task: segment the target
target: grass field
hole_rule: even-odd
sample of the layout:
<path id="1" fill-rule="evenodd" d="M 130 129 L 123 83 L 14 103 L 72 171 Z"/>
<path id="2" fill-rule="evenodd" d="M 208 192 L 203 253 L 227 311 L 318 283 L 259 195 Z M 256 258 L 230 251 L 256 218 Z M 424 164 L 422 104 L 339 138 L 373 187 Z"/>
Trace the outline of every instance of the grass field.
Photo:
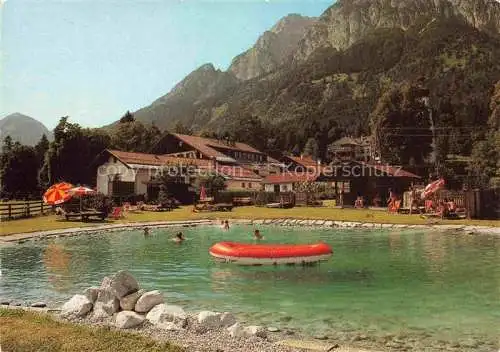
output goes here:
<path id="1" fill-rule="evenodd" d="M 231 212 L 193 213 L 191 205 L 168 212 L 147 212 L 127 213 L 124 219 L 116 220 L 108 220 L 104 222 L 97 222 L 85 223 L 77 221 L 66 221 L 53 215 L 3 222 L 0 230 L 0 235 L 68 228 L 93 226 L 103 224 L 112 224 L 141 222 L 207 219 L 273 219 L 280 218 L 313 219 L 364 222 L 406 224 L 427 224 L 428 220 L 422 218 L 418 215 L 388 214 L 387 212 L 362 209 L 338 209 L 325 207 L 319 208 L 310 208 L 298 207 L 290 209 L 271 209 L 259 207 L 237 207 Z M 438 223 L 443 224 L 475 225 L 500 227 L 500 220 L 445 220 Z"/>
<path id="2" fill-rule="evenodd" d="M 184 350 L 179 347 L 164 343 L 160 343 L 139 335 L 135 334 L 111 330 L 107 328 L 101 328 L 79 325 L 57 321 L 49 315 L 33 312 L 29 312 L 19 309 L 0 309 L 0 321 L 1 351 L 18 351 L 77 352 L 97 351 L 106 352 L 144 351 L 153 352 L 179 352 Z"/>

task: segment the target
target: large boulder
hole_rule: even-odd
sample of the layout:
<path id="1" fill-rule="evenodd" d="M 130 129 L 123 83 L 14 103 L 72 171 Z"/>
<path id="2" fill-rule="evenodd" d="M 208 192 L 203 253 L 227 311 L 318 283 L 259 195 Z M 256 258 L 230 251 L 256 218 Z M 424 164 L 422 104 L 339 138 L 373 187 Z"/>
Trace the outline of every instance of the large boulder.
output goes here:
<path id="1" fill-rule="evenodd" d="M 82 293 L 93 303 L 95 303 L 96 300 L 100 289 L 96 287 L 89 287 Z"/>
<path id="2" fill-rule="evenodd" d="M 160 304 L 152 308 L 146 316 L 146 319 L 153 324 L 161 328 L 168 330 L 174 329 L 174 325 L 177 327 L 184 328 L 187 324 L 187 315 L 182 307 L 174 305 Z"/>
<path id="3" fill-rule="evenodd" d="M 120 271 L 115 274 L 111 280 L 110 285 L 116 297 L 120 299 L 125 296 L 138 291 L 139 287 L 138 283 L 134 277 L 130 273 L 126 271 Z"/>
<path id="4" fill-rule="evenodd" d="M 145 292 L 144 290 L 140 290 L 138 291 L 123 297 L 119 300 L 120 302 L 120 307 L 122 310 L 129 311 L 133 311 L 138 300 Z"/>
<path id="5" fill-rule="evenodd" d="M 228 328 L 227 329 L 231 337 L 241 337 L 245 336 L 245 333 L 243 327 L 238 323 L 236 323 L 234 324 Z"/>
<path id="6" fill-rule="evenodd" d="M 220 315 L 220 322 L 221 326 L 225 327 L 229 327 L 232 326 L 237 323 L 237 321 L 233 314 L 228 312 L 225 312 Z"/>
<path id="7" fill-rule="evenodd" d="M 265 328 L 261 326 L 248 326 L 244 328 L 244 334 L 249 337 L 254 336 L 265 338 L 267 337 L 267 332 Z"/>
<path id="8" fill-rule="evenodd" d="M 160 291 L 156 290 L 152 291 L 150 291 L 143 294 L 137 301 L 135 305 L 135 309 L 134 310 L 139 313 L 146 313 L 150 311 L 154 306 L 161 304 L 165 301 L 164 300 L 163 296 Z"/>
<path id="9" fill-rule="evenodd" d="M 142 324 L 145 319 L 144 316 L 143 316 L 131 311 L 122 311 L 117 314 L 115 320 L 115 325 L 117 328 L 124 329 L 132 328 Z"/>
<path id="10" fill-rule="evenodd" d="M 115 293 L 112 287 L 112 280 L 107 277 L 105 277 L 99 289 L 98 295 L 94 305 L 94 309 L 93 316 L 99 319 L 111 316 L 119 310 L 120 303 L 118 299 L 115 295 Z"/>
<path id="11" fill-rule="evenodd" d="M 111 288 L 112 280 L 110 277 L 106 276 L 105 276 L 102 281 L 100 287 L 102 289 L 107 288 Z"/>
<path id="12" fill-rule="evenodd" d="M 92 309 L 93 305 L 91 301 L 87 297 L 83 295 L 74 295 L 71 299 L 62 306 L 61 312 L 61 316 L 68 318 L 73 317 L 83 317 L 89 313 Z"/>
<path id="13" fill-rule="evenodd" d="M 199 326 L 203 328 L 210 329 L 217 329 L 221 327 L 221 313 L 218 313 L 210 311 L 203 311 L 198 314 L 198 318 L 197 318 Z"/>

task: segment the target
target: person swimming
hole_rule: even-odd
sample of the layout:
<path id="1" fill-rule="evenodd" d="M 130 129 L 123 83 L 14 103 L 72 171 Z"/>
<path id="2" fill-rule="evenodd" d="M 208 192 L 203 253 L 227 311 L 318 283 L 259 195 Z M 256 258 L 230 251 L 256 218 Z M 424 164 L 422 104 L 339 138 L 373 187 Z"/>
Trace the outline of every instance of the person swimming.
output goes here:
<path id="1" fill-rule="evenodd" d="M 263 239 L 264 237 L 261 235 L 259 230 L 257 228 L 254 232 L 254 239 L 259 240 Z"/>
<path id="2" fill-rule="evenodd" d="M 184 241 L 185 239 L 182 233 L 183 232 L 180 232 L 176 234 L 173 240 L 174 241 L 178 243 L 180 243 Z"/>

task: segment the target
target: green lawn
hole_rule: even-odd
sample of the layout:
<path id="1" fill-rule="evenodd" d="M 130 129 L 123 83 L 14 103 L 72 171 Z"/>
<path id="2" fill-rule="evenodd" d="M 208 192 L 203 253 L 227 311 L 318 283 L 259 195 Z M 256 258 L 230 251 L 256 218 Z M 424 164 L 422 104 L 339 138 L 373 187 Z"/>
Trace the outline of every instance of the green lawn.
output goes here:
<path id="1" fill-rule="evenodd" d="M 164 343 L 160 343 L 137 334 L 111 330 L 107 328 L 86 326 L 57 321 L 48 314 L 29 312 L 19 309 L 0 309 L 0 322 L 1 350 L 6 352 L 37 351 L 57 352 L 61 351 L 74 352 L 100 351 L 105 352 L 145 351 L 152 352 L 177 352 L 184 351 L 179 347 Z"/>
<path id="2" fill-rule="evenodd" d="M 313 219 L 382 223 L 405 224 L 427 224 L 428 220 L 422 218 L 418 215 L 389 214 L 383 211 L 351 209 L 337 209 L 324 207 L 320 208 L 310 208 L 298 207 L 290 209 L 271 209 L 260 207 L 235 207 L 232 212 L 192 213 L 192 206 L 185 206 L 170 212 L 149 212 L 127 213 L 124 219 L 118 220 L 108 220 L 103 224 L 114 224 L 136 222 L 208 219 L 224 219 L 228 218 L 239 219 L 273 219 L 280 218 Z M 103 223 L 99 222 L 87 223 L 76 221 L 66 221 L 52 215 L 4 222 L 2 223 L 0 235 L 77 227 L 95 226 Z M 445 220 L 438 223 L 443 224 L 451 224 L 493 226 L 500 227 L 500 221 L 496 220 Z"/>

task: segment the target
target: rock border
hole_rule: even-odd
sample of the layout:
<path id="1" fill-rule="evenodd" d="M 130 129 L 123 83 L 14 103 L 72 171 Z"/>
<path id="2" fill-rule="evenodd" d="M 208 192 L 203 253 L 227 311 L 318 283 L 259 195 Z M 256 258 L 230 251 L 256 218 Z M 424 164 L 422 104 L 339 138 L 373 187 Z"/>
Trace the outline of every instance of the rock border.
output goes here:
<path id="1" fill-rule="evenodd" d="M 284 218 L 278 219 L 257 219 L 253 220 L 241 219 L 227 219 L 234 224 L 255 225 L 265 225 L 300 227 L 327 228 L 354 229 L 412 229 L 446 231 L 455 231 L 464 232 L 470 234 L 487 234 L 500 235 L 500 227 L 468 225 L 438 224 L 402 224 L 382 223 L 362 222 L 310 219 Z"/>
<path id="2" fill-rule="evenodd" d="M 419 224 L 401 224 L 381 223 L 312 219 L 286 218 L 281 218 L 277 219 L 228 219 L 229 223 L 244 225 L 267 225 L 324 228 L 357 229 L 412 229 L 446 231 L 456 231 L 472 235 L 479 234 L 500 235 L 500 227 L 468 225 L 438 224 L 429 225 Z M 140 222 L 121 224 L 82 227 L 14 234 L 8 235 L 0 237 L 0 244 L 5 243 L 22 243 L 29 240 L 40 240 L 52 238 L 69 237 L 92 233 L 103 232 L 113 232 L 131 229 L 141 229 L 145 227 L 165 228 L 174 227 L 190 227 L 220 225 L 219 220 L 209 219 L 202 219 L 198 220 L 174 221 Z"/>
<path id="3" fill-rule="evenodd" d="M 0 244 L 5 243 L 22 243 L 29 240 L 40 240 L 63 237 L 71 237 L 86 234 L 101 232 L 113 232 L 134 229 L 142 229 L 145 227 L 166 228 L 171 227 L 194 227 L 202 225 L 213 225 L 213 220 L 207 219 L 200 220 L 178 221 L 137 222 L 124 224 L 102 225 L 98 226 L 80 227 L 53 230 L 29 232 L 25 233 L 12 234 L 4 236 L 0 236 Z"/>
<path id="4" fill-rule="evenodd" d="M 235 344 L 244 347 L 242 351 L 263 351 L 262 347 L 269 351 L 289 351 L 279 348 L 274 344 L 279 336 L 279 329 L 255 325 L 244 325 L 230 312 L 206 311 L 187 313 L 183 307 L 166 302 L 163 293 L 157 290 L 149 291 L 141 290 L 138 282 L 128 271 L 122 270 L 111 276 L 104 277 L 99 287 L 89 287 L 80 294 L 76 294 L 63 304 L 57 317 L 68 322 L 81 323 L 92 325 L 102 325 L 121 330 L 133 330 L 146 334 L 150 333 L 159 337 L 168 337 L 168 341 L 175 338 L 176 342 L 193 339 L 198 343 L 203 342 L 197 347 L 210 346 L 209 351 L 218 351 L 229 344 Z M 124 301 L 130 300 L 136 304 L 126 304 L 126 309 L 122 309 Z M 251 348 L 254 343 L 258 344 L 260 348 Z M 276 334 L 267 334 L 274 331 Z"/>

